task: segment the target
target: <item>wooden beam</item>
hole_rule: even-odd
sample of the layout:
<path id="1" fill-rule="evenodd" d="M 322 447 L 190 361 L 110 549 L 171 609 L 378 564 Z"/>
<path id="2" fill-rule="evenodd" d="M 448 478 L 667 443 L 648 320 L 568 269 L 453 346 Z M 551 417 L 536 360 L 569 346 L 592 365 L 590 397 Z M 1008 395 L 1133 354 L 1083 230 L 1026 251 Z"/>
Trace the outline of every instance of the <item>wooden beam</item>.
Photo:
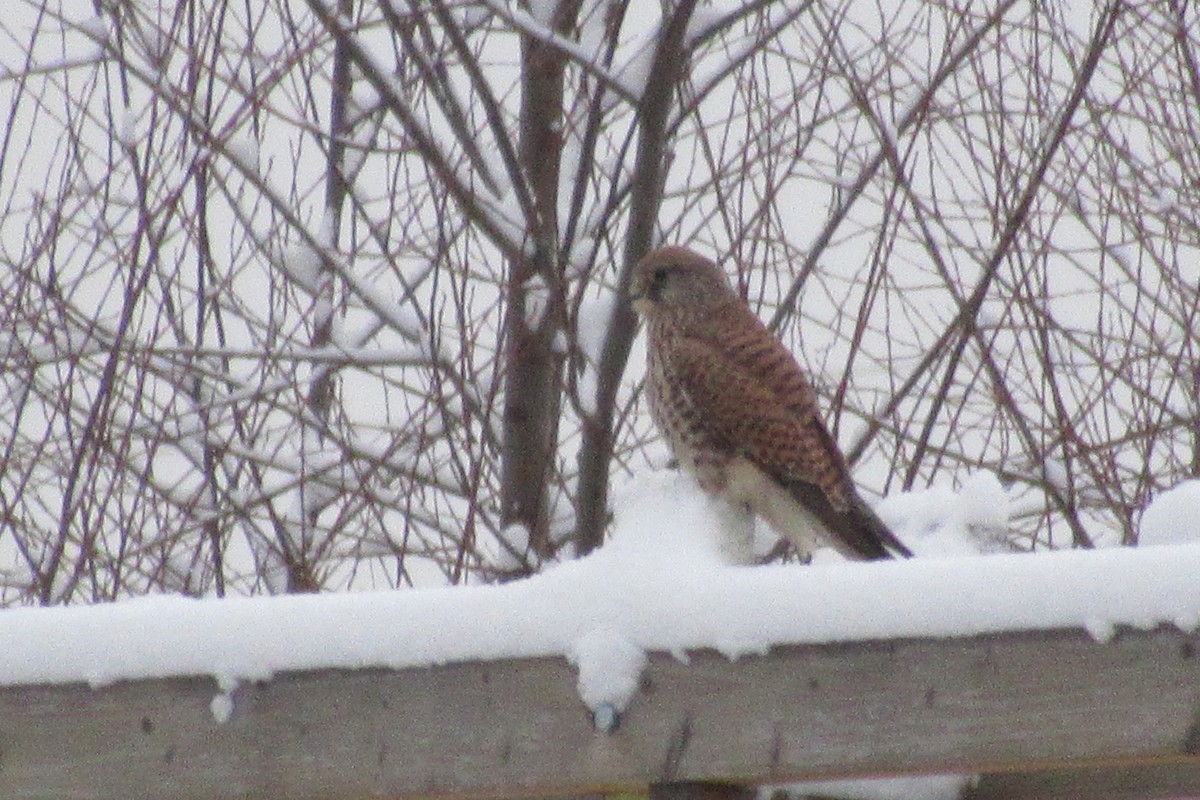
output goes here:
<path id="1" fill-rule="evenodd" d="M 756 800 L 757 792 L 753 786 L 727 783 L 699 781 L 677 781 L 650 784 L 646 800 Z"/>
<path id="2" fill-rule="evenodd" d="M 813 778 L 923 773 L 1016 772 L 1119 762 L 1122 770 L 1155 769 L 1168 759 L 1182 765 L 1172 786 L 1200 793 L 1200 637 L 1171 629 L 1125 631 L 1103 644 L 1076 630 L 940 640 L 906 640 L 783 647 L 732 662 L 713 652 L 694 653 L 687 665 L 665 654 L 652 654 L 640 692 L 613 734 L 597 733 L 577 696 L 574 669 L 558 658 L 454 664 L 428 669 L 325 671 L 284 675 L 232 691 L 232 712 L 222 724 L 213 713 L 222 691 L 208 677 L 128 682 L 96 690 L 81 686 L 29 686 L 0 689 L 0 797 L 13 800 L 85 797 L 95 800 L 288 800 L 465 795 L 496 796 L 572 794 L 674 781 L 773 782 Z"/>
<path id="3" fill-rule="evenodd" d="M 1200 759 L 1192 759 L 1157 764 L 1140 762 L 1092 767 L 1061 768 L 1015 773 L 996 773 L 983 776 L 965 795 L 961 800 L 1061 800 L 1065 798 L 1086 798 L 1090 800 L 1153 800 L 1169 798 L 1176 800 L 1196 796 L 1200 781 Z"/>

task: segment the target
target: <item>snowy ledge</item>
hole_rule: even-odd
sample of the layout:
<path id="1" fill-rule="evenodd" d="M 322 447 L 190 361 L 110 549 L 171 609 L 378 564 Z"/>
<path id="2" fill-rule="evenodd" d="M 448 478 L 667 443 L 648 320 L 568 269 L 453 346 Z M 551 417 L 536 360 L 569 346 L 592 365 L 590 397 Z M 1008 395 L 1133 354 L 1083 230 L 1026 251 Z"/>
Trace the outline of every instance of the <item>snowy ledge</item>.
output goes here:
<path id="1" fill-rule="evenodd" d="M 1181 795 L 1200 789 L 1200 545 L 1038 554 L 915 559 L 897 563 L 762 567 L 724 567 L 714 553 L 711 508 L 666 481 L 625 498 L 613 541 L 596 554 L 507 586 L 251 599 L 199 600 L 157 597 L 104 606 L 0 611 L 0 797 L 11 800 L 59 797 L 129 800 L 567 795 L 683 779 L 773 783 L 789 780 L 912 774 L 983 773 L 972 798 L 1013 797 L 1014 777 L 1035 788 L 1018 796 L 1134 797 L 1117 791 L 1124 780 Z M 599 732 L 585 703 L 601 723 L 620 717 L 615 732 Z"/>
<path id="2" fill-rule="evenodd" d="M 590 707 L 607 701 L 623 708 L 634 688 L 644 652 L 666 652 L 683 659 L 693 649 L 712 649 L 733 659 L 781 645 L 924 638 L 967 637 L 993 633 L 1083 629 L 1096 641 L 1108 640 L 1119 626 L 1147 630 L 1166 625 L 1190 634 L 1200 626 L 1200 544 L 1027 554 L 914 559 L 906 562 L 731 567 L 720 563 L 707 503 L 668 478 L 626 497 L 614 540 L 589 558 L 563 564 L 527 580 L 505 585 L 368 593 L 198 600 L 161 596 L 87 607 L 0 610 L 0 686 L 84 683 L 97 687 L 120 681 L 179 676 L 212 676 L 223 688 L 281 673 L 327 669 L 403 668 L 504 659 L 566 656 L 582 669 L 580 688 Z"/>
<path id="3" fill-rule="evenodd" d="M 765 653 L 774 645 L 910 638 L 943 638 L 1016 631 L 1082 629 L 1103 642 L 1121 625 L 1145 630 L 1168 624 L 1190 633 L 1200 622 L 1200 544 L 1151 548 L 986 556 L 888 563 L 689 568 L 664 564 L 654 569 L 592 569 L 589 560 L 565 564 L 533 579 L 508 585 L 372 593 L 197 600 L 160 596 L 98 606 L 0 610 L 0 685 L 86 683 L 93 686 L 154 677 L 209 675 L 225 686 L 294 671 L 375 667 L 397 669 L 460 662 L 573 655 L 590 643 L 683 655 L 707 647 L 732 658 Z"/>

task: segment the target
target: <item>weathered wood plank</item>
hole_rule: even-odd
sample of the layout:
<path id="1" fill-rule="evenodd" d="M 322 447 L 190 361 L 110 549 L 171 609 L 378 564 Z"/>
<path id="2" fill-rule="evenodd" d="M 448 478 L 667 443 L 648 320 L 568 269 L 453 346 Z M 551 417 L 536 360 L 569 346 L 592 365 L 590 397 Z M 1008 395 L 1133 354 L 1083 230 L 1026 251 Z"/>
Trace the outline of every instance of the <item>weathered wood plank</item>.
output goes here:
<path id="1" fill-rule="evenodd" d="M 404 797 L 458 794 L 502 796 L 568 794 L 676 780 L 771 782 L 817 777 L 1032 769 L 1120 760 L 1129 770 L 1166 758 L 1189 759 L 1197 753 L 1200 705 L 1200 636 L 1166 630 L 1125 632 L 1103 644 L 1075 631 L 777 648 L 766 656 L 731 661 L 711 652 L 694 654 L 689 665 L 656 653 L 645 673 L 642 690 L 614 735 L 597 734 L 576 694 L 574 670 L 560 658 L 449 665 L 422 670 L 294 673 L 234 691 L 232 717 L 218 724 L 210 706 L 219 690 L 209 678 L 142 681 L 93 690 L 81 686 L 11 687 L 0 691 L 0 797 L 15 800 L 85 797 L 97 800 L 191 800 Z"/>
<path id="2" fill-rule="evenodd" d="M 1155 800 L 1159 798 L 1177 800 L 1196 796 L 1200 781 L 1200 759 L 1190 758 L 1160 763 L 1113 764 L 1097 767 L 1077 767 L 990 774 L 984 776 L 966 794 L 962 800 L 1009 800 L 1014 797 L 1023 800 L 1062 800 L 1066 798 L 1084 798 L 1088 800 Z"/>

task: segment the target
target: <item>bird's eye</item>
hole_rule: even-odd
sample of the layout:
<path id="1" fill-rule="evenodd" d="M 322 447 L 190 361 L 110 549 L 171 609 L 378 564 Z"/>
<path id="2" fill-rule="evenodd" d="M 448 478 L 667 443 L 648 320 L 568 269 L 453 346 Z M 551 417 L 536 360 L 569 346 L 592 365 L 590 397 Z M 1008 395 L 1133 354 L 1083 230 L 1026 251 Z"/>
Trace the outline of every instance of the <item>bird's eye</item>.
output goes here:
<path id="1" fill-rule="evenodd" d="M 666 282 L 668 273 L 666 269 L 658 269 L 653 272 L 651 276 L 651 283 L 653 288 L 658 289 L 662 287 Z"/>

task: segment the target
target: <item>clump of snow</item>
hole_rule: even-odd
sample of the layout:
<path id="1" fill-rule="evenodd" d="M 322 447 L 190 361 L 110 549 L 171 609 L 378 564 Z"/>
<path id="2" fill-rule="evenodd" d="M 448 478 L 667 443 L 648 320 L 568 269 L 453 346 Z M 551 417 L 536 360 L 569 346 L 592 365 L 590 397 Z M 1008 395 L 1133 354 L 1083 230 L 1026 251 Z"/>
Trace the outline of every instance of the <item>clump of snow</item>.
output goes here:
<path id="1" fill-rule="evenodd" d="M 1160 214 L 1167 214 L 1175 212 L 1179 210 L 1178 195 L 1175 189 L 1165 186 L 1160 188 L 1151 202 L 1150 207 L 1153 212 Z"/>
<path id="2" fill-rule="evenodd" d="M 298 242 L 284 250 L 278 261 L 279 265 L 290 279 L 300 288 L 314 297 L 321 295 L 322 272 L 321 255 L 305 242 Z"/>
<path id="3" fill-rule="evenodd" d="M 551 342 L 551 351 L 558 355 L 564 355 L 568 352 L 569 346 L 569 340 L 565 331 L 560 328 L 554 332 Z"/>
<path id="4" fill-rule="evenodd" d="M 96 42 L 102 44 L 106 44 L 109 39 L 109 27 L 104 17 L 98 15 L 94 15 L 78 20 L 75 24 L 78 30 Z"/>
<path id="5" fill-rule="evenodd" d="M 967 525 L 989 529 L 1005 529 L 1009 522 L 1007 493 L 996 476 L 992 472 L 981 471 L 970 474 L 963 482 L 959 494 L 959 501 L 962 506 L 962 516 Z"/>
<path id="6" fill-rule="evenodd" d="M 641 674 L 647 662 L 645 652 L 611 624 L 603 623 L 572 642 L 566 656 L 578 671 L 577 685 L 581 700 L 595 713 L 607 705 L 620 714 L 628 707 L 639 686 Z"/>
<path id="7" fill-rule="evenodd" d="M 365 81 L 359 81 L 354 84 L 351 95 L 351 100 L 355 108 L 363 113 L 369 112 L 375 109 L 381 104 L 382 100 L 381 96 L 375 86 Z"/>
<path id="8" fill-rule="evenodd" d="M 614 500 L 615 513 L 612 537 L 592 558 L 603 564 L 603 569 L 619 573 L 625 570 L 659 569 L 676 573 L 703 570 L 729 563 L 726 541 L 728 533 L 719 517 L 724 507 L 705 495 L 690 478 L 677 471 L 664 470 L 656 473 L 640 475 L 621 489 Z"/>
<path id="9" fill-rule="evenodd" d="M 1083 619 L 1083 627 L 1094 641 L 1101 642 L 1107 642 L 1112 640 L 1116 633 L 1116 627 L 1112 620 L 1101 617 L 1091 617 Z"/>
<path id="10" fill-rule="evenodd" d="M 519 523 L 513 523 L 501 529 L 497 539 L 482 538 L 479 543 L 484 559 L 502 573 L 515 571 L 527 567 L 523 557 L 529 553 L 530 543 L 530 535 L 527 527 Z"/>
<path id="11" fill-rule="evenodd" d="M 616 77 L 629 95 L 635 98 L 641 98 L 647 85 L 657 52 L 657 44 L 660 37 L 658 24 L 652 30 L 621 50 L 627 55 L 624 62 L 616 71 Z"/>
<path id="12" fill-rule="evenodd" d="M 808 781 L 775 787 L 763 786 L 759 788 L 759 798 L 770 798 L 780 789 L 789 797 L 807 798 L 818 797 L 842 798 L 846 800 L 957 800 L 971 781 L 971 777 L 964 775 L 932 775 L 853 780 Z"/>
<path id="13" fill-rule="evenodd" d="M 525 281 L 523 285 L 525 293 L 525 323 L 529 330 L 537 331 L 544 322 L 546 313 L 549 307 L 550 295 L 548 284 L 541 275 L 534 275 Z"/>
<path id="14" fill-rule="evenodd" d="M 616 292 L 605 287 L 598 296 L 589 296 L 580 303 L 577 316 L 577 342 L 586 359 L 594 365 L 599 362 L 606 334 L 610 327 L 614 309 L 618 301 Z"/>
<path id="15" fill-rule="evenodd" d="M 120 144 L 127 149 L 131 149 L 136 146 L 138 139 L 138 113 L 131 108 L 126 107 L 122 113 L 119 127 L 117 132 L 117 138 Z"/>
<path id="16" fill-rule="evenodd" d="M 489 23 L 493 15 L 493 11 L 486 6 L 467 4 L 460 9 L 461 23 L 464 29 L 468 31 L 475 29 L 482 28 Z"/>
<path id="17" fill-rule="evenodd" d="M 707 35 L 716 28 L 730 16 L 736 14 L 740 9 L 740 4 L 729 0 L 715 0 L 711 2 L 697 5 L 689 19 L 685 35 L 685 40 L 690 48 L 694 46 L 700 38 Z"/>
<path id="18" fill-rule="evenodd" d="M 1200 542 L 1200 480 L 1188 480 L 1155 497 L 1143 511 L 1138 534 L 1138 543 L 1142 546 L 1164 545 Z"/>
<path id="19" fill-rule="evenodd" d="M 215 721 L 219 724 L 223 724 L 229 721 L 233 713 L 233 700 L 230 693 L 222 692 L 215 695 L 210 703 L 210 711 Z"/>
<path id="20" fill-rule="evenodd" d="M 557 0 L 531 0 L 528 5 L 528 12 L 530 16 L 540 24 L 544 26 L 549 25 L 553 20 L 558 4 Z"/>
<path id="21" fill-rule="evenodd" d="M 924 558 L 960 556 L 1011 551 L 1008 541 L 1009 503 L 1008 494 L 993 473 L 980 471 L 967 476 L 957 493 L 946 486 L 888 496 L 878 504 L 877 511 L 916 555 Z"/>
<path id="22" fill-rule="evenodd" d="M 260 164 L 260 150 L 258 141 L 249 135 L 236 135 L 227 140 L 224 145 L 224 152 L 227 157 L 238 163 L 241 168 L 252 173 L 258 173 Z"/>
<path id="23" fill-rule="evenodd" d="M 1048 459 L 1043 464 L 1043 473 L 1046 479 L 1050 484 L 1061 492 L 1065 493 L 1070 489 L 1071 483 L 1068 471 L 1065 465 L 1060 461 Z"/>

